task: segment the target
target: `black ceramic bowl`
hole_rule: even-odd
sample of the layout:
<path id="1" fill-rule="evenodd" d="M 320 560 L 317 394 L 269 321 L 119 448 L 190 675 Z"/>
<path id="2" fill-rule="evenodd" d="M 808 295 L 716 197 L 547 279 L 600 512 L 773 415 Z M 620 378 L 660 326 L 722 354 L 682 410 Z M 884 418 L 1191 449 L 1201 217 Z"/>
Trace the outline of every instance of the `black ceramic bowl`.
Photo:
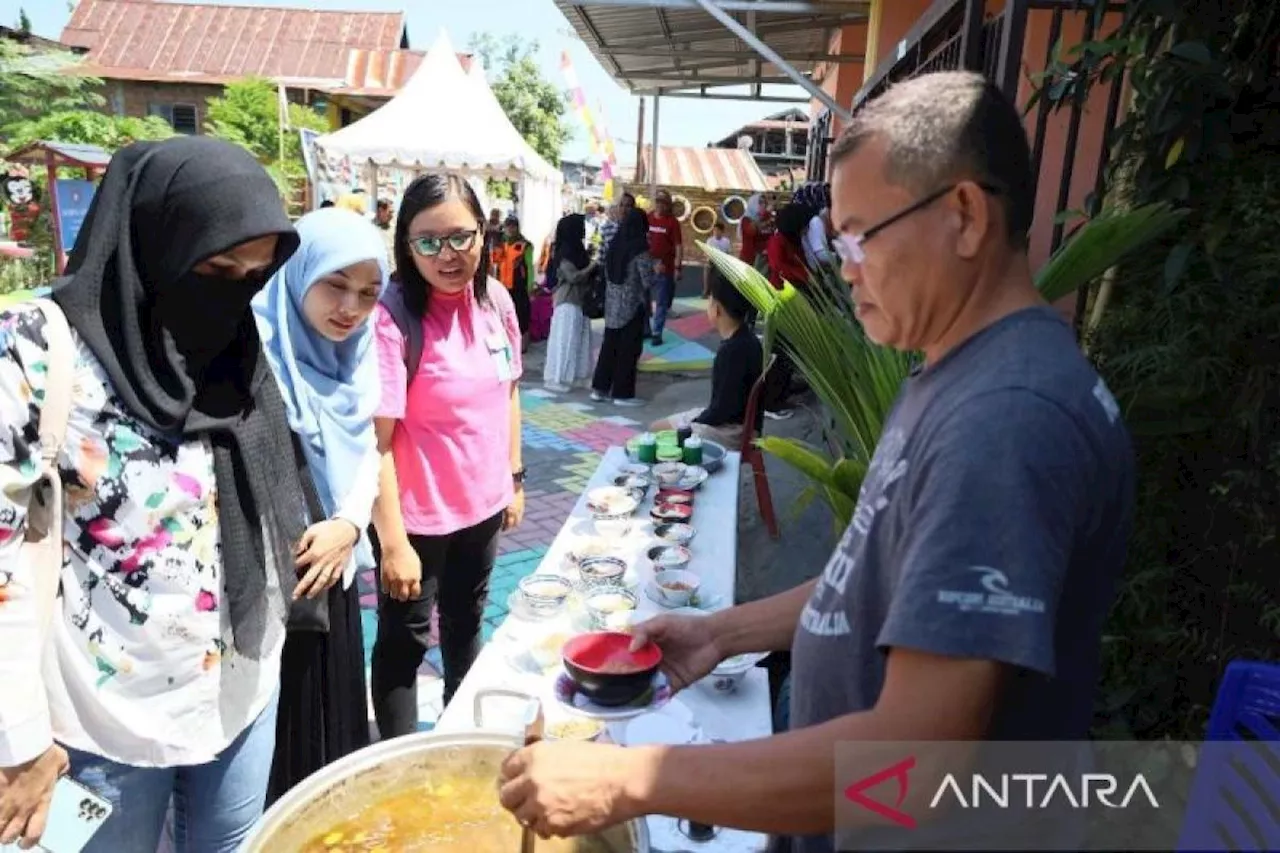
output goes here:
<path id="1" fill-rule="evenodd" d="M 566 671 L 580 692 L 594 703 L 606 707 L 624 706 L 638 699 L 651 688 L 654 676 L 662 661 L 662 652 L 654 643 L 648 643 L 635 652 L 630 651 L 631 635 L 621 632 L 601 631 L 578 635 L 565 644 L 562 655 Z"/>

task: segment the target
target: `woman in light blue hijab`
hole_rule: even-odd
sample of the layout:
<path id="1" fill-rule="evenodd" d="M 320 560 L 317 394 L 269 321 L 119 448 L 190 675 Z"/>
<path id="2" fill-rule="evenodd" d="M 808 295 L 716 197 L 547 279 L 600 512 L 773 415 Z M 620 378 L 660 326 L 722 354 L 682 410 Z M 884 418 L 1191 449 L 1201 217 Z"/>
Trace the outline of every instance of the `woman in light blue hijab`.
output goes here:
<path id="1" fill-rule="evenodd" d="M 283 657 L 276 746 L 269 793 L 269 803 L 320 767 L 368 744 L 363 640 L 355 573 L 374 566 L 367 530 L 378 485 L 379 461 L 372 419 L 380 398 L 377 359 L 369 318 L 389 277 L 385 243 L 376 227 L 352 211 L 334 207 L 314 211 L 296 222 L 301 247 L 252 301 L 262 345 L 280 387 L 290 425 L 305 456 L 317 489 L 315 497 L 324 518 L 307 529 L 296 550 L 300 580 Z"/>

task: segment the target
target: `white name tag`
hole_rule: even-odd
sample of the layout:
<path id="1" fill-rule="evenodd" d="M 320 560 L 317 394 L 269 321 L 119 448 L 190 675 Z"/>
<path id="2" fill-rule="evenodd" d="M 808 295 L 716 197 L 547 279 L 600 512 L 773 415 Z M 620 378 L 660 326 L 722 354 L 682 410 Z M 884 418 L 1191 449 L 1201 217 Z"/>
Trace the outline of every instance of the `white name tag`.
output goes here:
<path id="1" fill-rule="evenodd" d="M 486 338 L 486 345 L 489 351 L 499 381 L 509 381 L 513 380 L 512 356 L 509 342 L 504 334 L 498 333 L 493 333 Z"/>

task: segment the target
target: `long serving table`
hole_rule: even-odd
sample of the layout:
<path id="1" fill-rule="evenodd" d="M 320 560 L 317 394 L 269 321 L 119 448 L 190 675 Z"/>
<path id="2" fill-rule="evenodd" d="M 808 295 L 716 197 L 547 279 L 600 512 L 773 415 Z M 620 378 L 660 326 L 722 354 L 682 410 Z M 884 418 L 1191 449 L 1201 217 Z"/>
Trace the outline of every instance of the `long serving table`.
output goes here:
<path id="1" fill-rule="evenodd" d="M 767 672 L 758 666 L 749 671 L 732 694 L 713 692 L 708 679 L 678 693 L 666 707 L 636 718 L 607 724 L 610 740 L 624 744 L 689 742 L 684 733 L 691 733 L 694 741 L 743 741 L 772 734 L 772 716 Z M 456 731 L 477 728 L 473 705 L 478 691 L 500 687 L 540 697 L 550 719 L 567 715 L 552 696 L 553 675 L 531 671 L 513 662 L 512 650 L 530 647 L 539 636 L 568 631 L 568 615 L 537 623 L 510 614 L 483 651 L 436 724 L 436 731 Z M 729 453 L 721 469 L 711 476 L 696 495 L 692 522 L 697 534 L 689 546 L 693 556 L 689 568 L 700 576 L 705 606 L 718 609 L 734 603 L 740 459 L 737 453 Z M 594 532 L 586 505 L 586 491 L 610 483 L 627 460 L 625 450 L 614 446 L 606 454 L 537 571 L 543 573 L 567 575 L 564 558 L 575 541 Z M 647 818 L 654 851 L 705 851 L 709 853 L 748 853 L 765 849 L 767 839 L 764 835 L 723 828 L 709 842 L 692 841 L 676 820 L 662 815 Z M 632 529 L 619 552 L 629 560 L 627 578 L 638 590 L 637 621 L 664 611 L 643 593 L 653 574 L 645 554 L 653 544 L 652 491 L 636 512 Z M 516 711 L 508 714 L 504 724 L 486 708 L 482 725 L 487 728 L 513 728 Z"/>

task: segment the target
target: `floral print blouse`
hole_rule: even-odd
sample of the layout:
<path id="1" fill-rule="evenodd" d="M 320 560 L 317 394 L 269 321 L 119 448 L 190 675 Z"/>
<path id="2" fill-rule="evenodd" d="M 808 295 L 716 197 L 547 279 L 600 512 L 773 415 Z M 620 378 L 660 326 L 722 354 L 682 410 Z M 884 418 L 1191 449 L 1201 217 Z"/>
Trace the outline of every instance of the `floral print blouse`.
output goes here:
<path id="1" fill-rule="evenodd" d="M 0 311 L 0 682 L 21 688 L 0 691 L 0 766 L 14 765 L 40 754 L 52 741 L 134 766 L 176 766 L 211 761 L 273 701 L 284 630 L 260 662 L 236 655 L 230 643 L 229 615 L 224 607 L 213 458 L 207 442 L 178 440 L 155 431 L 132 417 L 120 402 L 96 356 L 77 338 L 72 408 L 64 443 L 57 461 L 64 486 L 64 553 L 60 596 L 43 656 L 36 654 L 38 635 L 32 568 L 18 556 L 39 457 L 38 416 L 45 389 L 47 357 L 44 314 L 28 303 Z"/>

